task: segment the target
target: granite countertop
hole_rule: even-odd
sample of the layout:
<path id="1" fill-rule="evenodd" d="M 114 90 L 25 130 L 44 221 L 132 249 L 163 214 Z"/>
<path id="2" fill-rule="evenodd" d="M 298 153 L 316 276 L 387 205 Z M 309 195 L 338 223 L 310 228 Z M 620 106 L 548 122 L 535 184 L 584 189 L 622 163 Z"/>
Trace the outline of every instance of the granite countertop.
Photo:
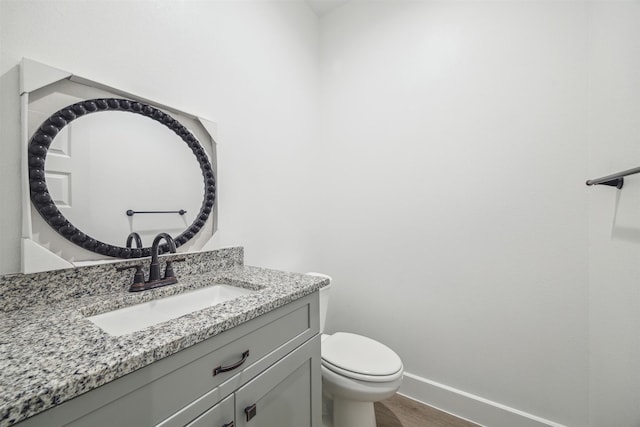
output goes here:
<path id="1" fill-rule="evenodd" d="M 72 296 L 53 298 L 51 278 L 46 288 L 35 277 L 28 285 L 49 294 L 39 299 L 33 296 L 34 288 L 29 293 L 29 304 L 11 306 L 0 312 L 0 427 L 6 427 L 45 410 L 245 322 L 315 291 L 325 284 L 326 279 L 318 277 L 242 265 L 242 248 L 239 259 L 214 265 L 212 271 L 208 271 L 201 259 L 192 259 L 192 274 L 185 275 L 176 268 L 179 279 L 178 284 L 139 293 L 129 293 L 122 284 L 98 293 L 85 291 L 87 286 L 96 284 L 73 285 Z M 209 285 L 214 283 L 223 283 L 253 289 L 257 292 L 129 334 L 117 337 L 110 336 L 84 317 Z M 18 286 L 14 286 L 13 293 L 7 291 L 3 298 L 19 298 Z M 98 267 L 103 272 L 115 270 L 111 267 Z M 0 289 L 12 288 L 0 280 Z M 212 251 L 213 257 L 220 256 L 221 251 Z M 69 289 L 69 283 L 57 284 Z M 58 277 L 70 281 L 68 276 Z"/>

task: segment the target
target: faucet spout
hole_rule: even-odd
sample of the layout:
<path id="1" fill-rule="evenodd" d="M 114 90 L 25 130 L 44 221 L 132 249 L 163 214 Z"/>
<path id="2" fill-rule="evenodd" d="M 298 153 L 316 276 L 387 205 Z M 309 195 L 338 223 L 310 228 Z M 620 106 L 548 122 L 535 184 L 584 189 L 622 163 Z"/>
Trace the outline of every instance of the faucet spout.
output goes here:
<path id="1" fill-rule="evenodd" d="M 169 234 L 165 233 L 160 233 L 154 238 L 151 250 L 151 260 L 150 269 L 149 282 L 152 282 L 160 280 L 160 270 L 158 258 L 159 254 L 159 246 L 160 242 L 164 239 L 168 245 L 170 253 L 176 253 L 176 248 L 174 240 Z"/>
<path id="2" fill-rule="evenodd" d="M 143 245 L 142 240 L 140 236 L 137 232 L 131 232 L 128 236 L 126 240 L 126 247 L 131 249 L 133 241 L 135 240 L 136 246 L 138 248 L 143 248 Z"/>

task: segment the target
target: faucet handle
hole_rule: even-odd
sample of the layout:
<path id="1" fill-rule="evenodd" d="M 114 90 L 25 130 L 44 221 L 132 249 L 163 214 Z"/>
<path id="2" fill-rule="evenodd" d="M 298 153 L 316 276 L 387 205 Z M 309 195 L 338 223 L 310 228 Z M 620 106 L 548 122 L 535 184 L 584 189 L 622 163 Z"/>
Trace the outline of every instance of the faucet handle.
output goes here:
<path id="1" fill-rule="evenodd" d="M 177 258 L 179 259 L 168 260 L 166 263 L 165 273 L 164 278 L 174 278 L 176 277 L 172 266 L 172 263 L 177 262 L 181 262 L 186 261 L 186 258 Z"/>
<path id="2" fill-rule="evenodd" d="M 145 281 L 144 274 L 142 270 L 142 264 L 138 264 L 129 266 L 121 267 L 117 267 L 116 270 L 118 271 L 122 271 L 135 268 L 136 270 L 134 274 L 134 278 L 129 290 L 133 292 L 134 291 L 139 291 L 144 290 Z"/>

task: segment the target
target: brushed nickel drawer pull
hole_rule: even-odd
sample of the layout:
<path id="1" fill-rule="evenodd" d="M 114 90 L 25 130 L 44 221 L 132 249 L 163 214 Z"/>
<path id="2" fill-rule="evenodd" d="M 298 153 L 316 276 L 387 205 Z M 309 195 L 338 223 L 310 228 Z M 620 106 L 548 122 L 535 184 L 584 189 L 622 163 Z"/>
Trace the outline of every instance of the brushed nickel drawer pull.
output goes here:
<path id="1" fill-rule="evenodd" d="M 242 353 L 242 359 L 235 363 L 231 365 L 227 366 L 220 366 L 216 367 L 213 371 L 213 376 L 215 376 L 220 373 L 231 371 L 238 368 L 239 367 L 246 361 L 249 356 L 249 350 L 246 350 L 246 351 Z"/>
<path id="2" fill-rule="evenodd" d="M 226 424 L 222 425 L 222 427 L 234 427 L 235 425 L 234 421 L 232 421 Z"/>

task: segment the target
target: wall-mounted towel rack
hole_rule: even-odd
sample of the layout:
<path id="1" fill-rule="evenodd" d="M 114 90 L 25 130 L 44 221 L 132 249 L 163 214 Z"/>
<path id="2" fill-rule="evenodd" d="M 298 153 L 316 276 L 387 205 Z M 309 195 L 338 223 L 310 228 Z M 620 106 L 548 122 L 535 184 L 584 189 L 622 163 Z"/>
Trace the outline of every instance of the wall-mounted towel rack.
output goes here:
<path id="1" fill-rule="evenodd" d="M 620 172 L 603 177 L 591 180 L 586 180 L 586 185 L 590 186 L 593 185 L 605 185 L 617 187 L 619 189 L 623 188 L 624 180 L 624 176 L 640 173 L 640 166 L 635 168 L 631 169 Z"/>
<path id="2" fill-rule="evenodd" d="M 174 211 L 141 211 L 127 210 L 126 212 L 127 216 L 132 216 L 135 214 L 141 214 L 162 213 L 178 213 L 179 215 L 183 215 L 188 211 L 180 209 L 182 210 Z"/>

